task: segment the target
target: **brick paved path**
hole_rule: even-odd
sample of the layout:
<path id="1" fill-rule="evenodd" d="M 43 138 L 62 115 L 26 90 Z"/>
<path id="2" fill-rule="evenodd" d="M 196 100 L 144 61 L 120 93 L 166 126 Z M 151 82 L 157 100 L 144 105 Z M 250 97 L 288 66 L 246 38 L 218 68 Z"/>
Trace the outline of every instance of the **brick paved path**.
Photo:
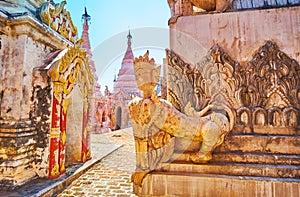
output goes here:
<path id="1" fill-rule="evenodd" d="M 60 197 L 87 196 L 85 197 L 100 196 L 118 196 L 122 197 L 131 196 L 135 196 L 132 192 L 132 184 L 130 180 L 131 175 L 134 171 L 135 167 L 135 156 L 134 143 L 132 133 L 132 128 L 123 130 L 112 132 L 104 134 L 99 134 L 102 140 L 108 140 L 116 144 L 123 144 L 123 146 L 119 149 L 103 159 L 102 161 L 94 166 L 89 170 L 72 183 L 70 186 L 57 196 Z"/>

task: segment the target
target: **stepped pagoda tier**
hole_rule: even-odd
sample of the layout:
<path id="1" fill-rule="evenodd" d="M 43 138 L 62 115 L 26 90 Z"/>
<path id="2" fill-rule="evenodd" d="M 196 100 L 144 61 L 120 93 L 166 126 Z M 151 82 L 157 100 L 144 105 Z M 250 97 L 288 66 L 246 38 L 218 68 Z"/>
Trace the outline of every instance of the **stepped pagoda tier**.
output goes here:
<path id="1" fill-rule="evenodd" d="M 134 71 L 133 67 L 134 57 L 131 47 L 131 41 L 132 37 L 129 30 L 129 33 L 127 37 L 128 39 L 128 44 L 126 52 L 122 61 L 122 64 L 118 74 L 118 76 L 114 84 L 113 94 L 114 93 L 118 93 L 121 89 L 125 92 L 130 95 L 137 95 L 140 93 L 139 92 L 135 79 Z"/>

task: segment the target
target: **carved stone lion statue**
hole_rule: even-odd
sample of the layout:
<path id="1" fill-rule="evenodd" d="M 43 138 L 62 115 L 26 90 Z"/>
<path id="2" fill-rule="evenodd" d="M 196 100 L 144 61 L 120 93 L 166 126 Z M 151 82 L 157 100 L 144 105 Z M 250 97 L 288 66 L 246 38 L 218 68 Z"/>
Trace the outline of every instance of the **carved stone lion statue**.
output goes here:
<path id="1" fill-rule="evenodd" d="M 135 140 L 137 165 L 137 169 L 132 178 L 133 182 L 139 186 L 144 176 L 149 172 L 156 169 L 159 163 L 168 161 L 171 157 L 174 151 L 175 138 L 182 138 L 190 140 L 203 142 L 198 152 L 194 152 L 190 154 L 188 160 L 197 163 L 204 163 L 212 159 L 212 151 L 223 142 L 225 136 L 231 129 L 229 118 L 223 113 L 219 111 L 208 113 L 207 112 L 215 108 L 213 105 L 208 105 L 200 111 L 196 112 L 188 102 L 183 113 L 178 110 L 167 101 L 158 98 L 155 88 L 157 86 L 160 75 L 160 67 L 156 67 L 152 58 L 149 61 L 148 52 L 143 57 L 135 58 L 134 66 L 135 74 L 138 87 L 143 93 L 143 98 L 135 97 L 129 104 L 129 113 L 132 123 Z"/>
<path id="2" fill-rule="evenodd" d="M 233 0 L 190 0 L 192 4 L 196 7 L 200 8 L 207 11 L 212 11 L 223 12 L 230 8 L 232 1 Z M 168 0 L 170 7 L 178 1 L 180 0 Z"/>
<path id="3" fill-rule="evenodd" d="M 203 9 L 207 11 L 213 11 L 222 12 L 227 10 L 230 6 L 232 2 L 232 0 L 191 0 L 192 4 L 197 7 Z"/>

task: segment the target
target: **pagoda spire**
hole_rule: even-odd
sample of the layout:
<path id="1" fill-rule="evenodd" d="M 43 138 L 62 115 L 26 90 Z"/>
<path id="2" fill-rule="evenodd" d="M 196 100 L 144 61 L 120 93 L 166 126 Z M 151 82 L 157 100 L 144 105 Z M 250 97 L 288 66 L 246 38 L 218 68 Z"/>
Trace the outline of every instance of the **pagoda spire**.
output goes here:
<path id="1" fill-rule="evenodd" d="M 83 25 L 83 29 L 81 38 L 83 41 L 82 46 L 86 51 L 90 61 L 90 66 L 94 74 L 95 80 L 96 82 L 98 79 L 98 78 L 96 74 L 95 75 L 96 69 L 94 63 L 94 61 L 92 59 L 91 45 L 90 44 L 89 34 L 88 29 L 89 31 L 89 25 L 91 18 L 91 16 L 87 13 L 87 9 L 85 6 L 84 10 L 84 14 L 82 15 Z"/>
<path id="2" fill-rule="evenodd" d="M 83 44 L 82 44 L 85 49 L 86 49 L 88 53 L 90 53 L 89 55 L 91 55 L 91 54 L 90 49 L 91 51 L 89 36 L 89 31 L 88 33 L 89 27 L 89 23 L 91 19 L 90 15 L 88 15 L 86 7 L 85 6 L 85 10 L 83 16 L 82 14 L 83 26 L 82 39 L 84 40 Z"/>
<path id="3" fill-rule="evenodd" d="M 88 30 L 89 26 L 89 23 L 91 19 L 90 15 L 88 15 L 86 6 L 85 8 L 85 12 L 82 16 L 82 18 L 84 21 L 83 28 L 87 30 Z"/>
<path id="4" fill-rule="evenodd" d="M 129 32 L 127 36 L 128 41 L 127 42 L 127 49 L 123 59 L 122 64 L 123 64 L 129 61 L 130 63 L 133 62 L 134 58 L 134 56 L 131 48 L 131 44 L 132 36 L 130 32 L 130 29 Z"/>
<path id="5" fill-rule="evenodd" d="M 129 31 L 129 32 L 127 36 L 128 40 L 128 46 L 132 47 L 131 46 L 131 41 L 132 37 L 130 32 L 130 28 Z"/>
<path id="6" fill-rule="evenodd" d="M 132 95 L 139 95 L 140 93 L 135 80 L 134 68 L 133 63 L 134 65 L 134 56 L 132 51 L 131 44 L 132 36 L 129 29 L 129 31 L 127 37 L 127 49 L 124 56 L 123 60 L 116 79 L 115 80 L 113 94 L 119 92 L 122 88 L 127 94 Z"/>

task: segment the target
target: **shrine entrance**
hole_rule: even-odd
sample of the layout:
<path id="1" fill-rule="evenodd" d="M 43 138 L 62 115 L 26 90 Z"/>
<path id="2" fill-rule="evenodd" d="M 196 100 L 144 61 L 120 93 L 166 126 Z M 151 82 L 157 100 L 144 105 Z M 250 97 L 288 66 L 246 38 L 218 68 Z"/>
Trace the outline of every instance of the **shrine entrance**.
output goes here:
<path id="1" fill-rule="evenodd" d="M 81 143 L 82 139 L 83 107 L 83 101 L 82 94 L 78 85 L 76 85 L 73 90 L 70 94 L 68 100 L 69 104 L 68 104 L 66 120 L 66 136 L 67 134 L 66 143 L 66 151 L 65 155 L 66 159 L 66 166 L 76 163 L 80 162 L 81 160 L 82 145 Z"/>
<path id="2" fill-rule="evenodd" d="M 117 130 L 121 129 L 122 119 L 122 111 L 121 107 L 119 107 L 117 108 L 116 119 L 116 130 Z"/>
<path id="3" fill-rule="evenodd" d="M 88 59 L 85 50 L 79 45 L 75 45 L 75 46 L 60 52 L 59 59 L 51 63 L 48 73 L 51 77 L 53 89 L 52 95 L 52 112 L 50 138 L 49 169 L 49 178 L 56 178 L 66 172 L 65 166 L 78 163 L 79 162 L 84 162 L 91 159 L 90 143 L 89 141 L 90 123 L 88 119 L 89 115 L 89 111 L 91 104 L 89 99 L 93 93 L 93 75 L 90 69 Z"/>

